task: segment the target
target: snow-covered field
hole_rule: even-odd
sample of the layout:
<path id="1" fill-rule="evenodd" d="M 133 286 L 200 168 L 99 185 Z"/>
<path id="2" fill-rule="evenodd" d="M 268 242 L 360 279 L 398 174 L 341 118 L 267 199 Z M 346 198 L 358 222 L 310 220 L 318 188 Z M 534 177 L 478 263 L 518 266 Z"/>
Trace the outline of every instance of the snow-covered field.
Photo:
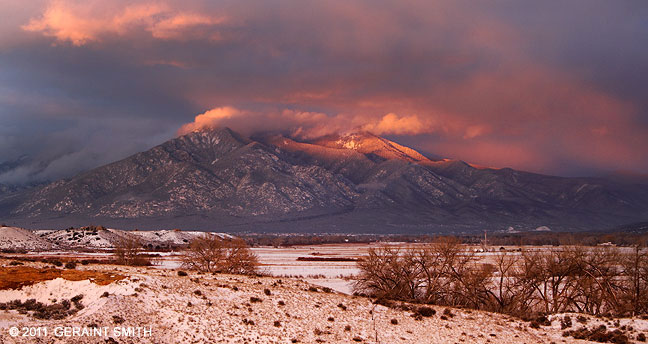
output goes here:
<path id="1" fill-rule="evenodd" d="M 124 279 L 105 286 L 98 286 L 86 281 L 75 282 L 58 279 L 39 283 L 22 289 L 0 293 L 0 302 L 31 298 L 42 300 L 67 298 L 76 293 L 83 294 L 84 309 L 64 320 L 39 320 L 11 311 L 0 311 L 0 343 L 105 343 L 349 343 L 588 343 L 585 341 L 562 337 L 559 318 L 564 315 L 554 317 L 551 326 L 542 326 L 538 329 L 529 327 L 529 323 L 502 315 L 476 311 L 455 309 L 450 310 L 451 316 L 442 317 L 444 307 L 433 307 L 437 313 L 431 317 L 415 318 L 412 311 L 390 308 L 372 304 L 368 298 L 309 290 L 311 284 L 299 279 L 271 277 L 255 277 L 190 273 L 186 276 L 179 276 L 174 270 L 103 265 L 89 265 L 80 267 L 124 275 Z M 56 337 L 53 331 L 57 328 L 107 328 L 107 336 Z M 33 337 L 11 336 L 8 331 L 12 326 L 50 329 L 47 336 Z M 648 331 L 648 320 L 621 319 L 618 326 L 633 326 L 632 335 Z M 604 323 L 611 329 L 617 326 L 610 321 L 588 317 L 588 328 Z M 129 328 L 140 328 L 139 332 L 130 332 L 128 337 L 114 335 L 115 328 Z M 0 260 L 1 265 L 9 264 L 9 260 Z M 27 263 L 38 267 L 40 263 Z M 107 291 L 108 297 L 100 297 Z"/>
<path id="2" fill-rule="evenodd" d="M 352 294 L 352 286 L 348 277 L 355 275 L 359 272 L 354 261 L 327 261 L 297 260 L 301 257 L 314 258 L 346 258 L 357 259 L 367 255 L 368 249 L 386 245 L 405 248 L 418 246 L 414 244 L 393 242 L 389 243 L 304 245 L 288 247 L 255 247 L 251 249 L 259 258 L 262 273 L 278 277 L 294 277 L 303 279 L 314 284 L 331 288 L 341 293 Z M 32 247 L 33 251 L 26 256 L 49 257 L 63 259 L 112 259 L 112 253 L 105 247 L 94 247 L 94 251 L 86 252 L 73 249 L 61 250 L 53 250 L 50 245 L 48 250 L 42 251 Z M 166 230 L 160 231 L 136 231 L 124 232 L 150 242 L 156 238 L 162 242 L 177 243 L 184 243 L 203 232 L 190 232 Z M 160 256 L 154 260 L 154 267 L 161 269 L 177 269 L 181 267 L 182 251 L 159 251 L 151 250 L 146 253 Z M 500 247 L 492 247 L 486 252 L 479 246 L 466 247 L 483 261 L 492 263 L 491 259 L 500 253 Z M 524 251 L 553 249 L 551 246 L 525 246 Z M 15 232 L 26 238 L 30 238 L 35 234 L 23 229 L 19 229 Z M 504 247 L 508 254 L 513 255 L 520 254 L 517 247 Z M 109 229 L 105 231 L 112 233 L 114 230 L 117 235 L 123 235 L 121 231 Z M 41 235 L 49 233 L 38 230 L 37 234 Z M 15 239 L 19 235 L 14 235 L 14 242 L 22 242 Z M 8 233 L 14 233 L 13 229 L 9 231 L 3 228 Z M 62 231 L 56 231 L 60 236 Z"/>

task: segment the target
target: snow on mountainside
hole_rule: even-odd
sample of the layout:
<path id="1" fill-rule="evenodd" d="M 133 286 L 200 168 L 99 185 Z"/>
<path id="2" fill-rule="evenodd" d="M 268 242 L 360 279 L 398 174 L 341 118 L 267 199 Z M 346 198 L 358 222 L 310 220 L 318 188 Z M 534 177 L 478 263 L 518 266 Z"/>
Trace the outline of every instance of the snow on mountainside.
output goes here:
<path id="1" fill-rule="evenodd" d="M 505 169 L 476 168 L 464 162 L 449 160 L 433 161 L 412 149 L 368 133 L 329 136 L 308 142 L 299 142 L 284 136 L 247 138 L 227 128 L 198 130 L 127 158 L 36 189 L 0 196 L 0 217 L 27 226 L 65 227 L 79 223 L 98 223 L 111 227 L 148 229 L 171 228 L 189 228 L 213 231 L 292 231 L 399 232 L 462 231 L 515 228 L 530 229 L 543 225 L 558 229 L 588 229 L 607 228 L 648 219 L 648 185 L 593 178 L 561 178 Z M 69 241 L 81 243 L 86 240 L 77 236 Z M 169 239 L 183 241 L 187 238 Z"/>
<path id="2" fill-rule="evenodd" d="M 347 149 L 356 151 L 369 156 L 375 156 L 386 160 L 397 159 L 413 162 L 430 162 L 430 160 L 415 150 L 377 136 L 367 132 L 362 132 L 343 135 L 334 135 L 323 137 L 312 142 L 313 144 L 330 148 Z"/>

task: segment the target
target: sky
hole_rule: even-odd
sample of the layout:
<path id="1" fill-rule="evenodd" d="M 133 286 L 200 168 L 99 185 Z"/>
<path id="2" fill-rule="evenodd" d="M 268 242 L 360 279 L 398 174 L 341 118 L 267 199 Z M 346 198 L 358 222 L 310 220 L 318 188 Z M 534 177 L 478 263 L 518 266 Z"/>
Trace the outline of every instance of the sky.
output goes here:
<path id="1" fill-rule="evenodd" d="M 32 183 L 64 178 L 149 148 L 168 139 L 206 125 L 227 126 L 246 134 L 274 130 L 305 139 L 327 134 L 367 130 L 436 157 L 458 159 L 486 167 L 506 167 L 560 176 L 596 176 L 618 171 L 648 175 L 648 5 L 645 0 L 494 1 L 382 1 L 303 1 L 299 0 L 221 1 L 194 0 L 142 1 L 0 0 L 0 184 Z"/>

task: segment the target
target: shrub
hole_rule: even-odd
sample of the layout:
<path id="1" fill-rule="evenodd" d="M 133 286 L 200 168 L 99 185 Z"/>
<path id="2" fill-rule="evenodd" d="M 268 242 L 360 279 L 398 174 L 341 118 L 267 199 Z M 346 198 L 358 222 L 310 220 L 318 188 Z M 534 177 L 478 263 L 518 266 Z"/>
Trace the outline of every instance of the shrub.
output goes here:
<path id="1" fill-rule="evenodd" d="M 422 316 L 425 317 L 430 317 L 436 314 L 436 312 L 433 308 L 425 306 L 424 306 L 417 308 L 417 313 Z"/>
<path id="2" fill-rule="evenodd" d="M 72 261 L 65 263 L 65 268 L 68 269 L 75 269 L 76 267 L 76 263 Z"/>
<path id="3" fill-rule="evenodd" d="M 60 320 L 75 313 L 79 310 L 84 308 L 77 297 L 75 304 L 76 309 L 71 309 L 70 301 L 64 300 L 59 303 L 54 302 L 52 305 L 46 305 L 33 299 L 29 299 L 24 302 L 19 300 L 15 300 L 5 303 L 0 303 L 0 310 L 16 310 L 21 314 L 29 315 L 31 311 L 33 317 L 39 319 L 49 319 Z"/>
<path id="4" fill-rule="evenodd" d="M 264 294 L 268 296 L 269 296 L 271 295 L 271 291 L 270 290 L 266 288 L 265 290 L 264 288 Z"/>
<path id="5" fill-rule="evenodd" d="M 391 324 L 396 325 L 398 324 L 398 320 L 394 318 L 390 320 Z"/>
<path id="6" fill-rule="evenodd" d="M 571 317 L 566 315 L 566 317 L 565 315 L 561 321 L 561 329 L 565 330 L 563 329 L 569 328 L 572 326 L 572 322 Z"/>
<path id="7" fill-rule="evenodd" d="M 178 272 L 177 270 L 177 275 L 181 277 L 189 275 L 184 271 L 180 270 Z"/>
<path id="8" fill-rule="evenodd" d="M 576 339 L 586 340 L 604 343 L 612 343 L 623 344 L 630 343 L 630 341 L 626 334 L 619 330 L 609 331 L 607 329 L 603 324 L 597 327 L 590 330 L 585 327 L 582 327 L 576 330 L 562 332 L 564 337 L 571 336 Z"/>

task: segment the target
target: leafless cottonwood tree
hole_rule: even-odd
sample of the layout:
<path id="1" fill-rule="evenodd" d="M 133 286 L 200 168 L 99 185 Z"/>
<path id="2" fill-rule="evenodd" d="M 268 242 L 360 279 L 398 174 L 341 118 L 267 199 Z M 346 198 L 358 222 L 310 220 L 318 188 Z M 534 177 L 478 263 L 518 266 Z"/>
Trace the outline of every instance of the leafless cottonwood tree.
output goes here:
<path id="1" fill-rule="evenodd" d="M 244 240 L 237 238 L 222 238 L 217 235 L 209 233 L 206 233 L 191 242 L 183 258 L 183 264 L 186 268 L 193 269 L 205 272 L 215 272 L 237 274 L 256 274 L 259 265 L 257 256 L 252 252 Z"/>
<path id="2" fill-rule="evenodd" d="M 128 265 L 135 266 L 143 266 L 150 265 L 151 261 L 149 257 L 147 257 L 141 253 L 142 248 L 142 244 L 138 239 L 126 236 L 120 238 L 115 245 L 114 255 L 118 264 Z"/>
<path id="3" fill-rule="evenodd" d="M 458 240 L 454 238 L 442 238 L 425 247 L 411 247 L 403 249 L 387 246 L 369 250 L 368 257 L 357 263 L 360 271 L 354 285 L 356 291 L 372 295 L 377 297 L 458 306 L 476 305 L 488 297 L 486 291 L 486 280 L 490 275 L 490 268 L 475 264 L 475 258 L 472 253 L 463 250 Z"/>
<path id="4" fill-rule="evenodd" d="M 416 266 L 407 265 L 401 253 L 401 249 L 395 247 L 385 246 L 369 250 L 367 258 L 358 262 L 361 273 L 354 283 L 356 290 L 369 293 L 376 297 L 383 298 L 403 300 L 410 300 L 416 298 L 416 293 L 418 278 L 415 277 L 417 268 Z"/>
<path id="5" fill-rule="evenodd" d="M 638 246 L 630 253 L 622 249 L 597 247 L 591 248 L 572 246 L 533 251 L 524 251 L 521 255 L 505 252 L 490 258 L 488 263 L 480 262 L 475 255 L 455 238 L 441 238 L 435 242 L 424 246 L 400 248 L 386 246 L 370 250 L 368 256 L 358 264 L 360 271 L 354 286 L 355 291 L 377 297 L 493 311 L 519 316 L 526 316 L 536 313 L 548 314 L 572 311 L 593 314 L 636 314 L 648 312 L 648 251 Z"/>
<path id="6" fill-rule="evenodd" d="M 648 249 L 643 245 L 635 245 L 631 253 L 622 258 L 622 263 L 623 273 L 627 278 L 627 287 L 624 294 L 621 296 L 624 310 L 632 315 L 644 313 L 648 313 Z"/>
<path id="7" fill-rule="evenodd" d="M 502 313 L 522 315 L 528 312 L 529 307 L 529 295 L 533 293 L 526 289 L 518 277 L 520 273 L 519 265 L 521 260 L 519 256 L 504 252 L 499 254 L 495 257 L 494 270 L 494 275 L 492 279 L 493 288 L 488 291 L 491 296 L 491 302 L 486 308 L 489 310 Z"/>

